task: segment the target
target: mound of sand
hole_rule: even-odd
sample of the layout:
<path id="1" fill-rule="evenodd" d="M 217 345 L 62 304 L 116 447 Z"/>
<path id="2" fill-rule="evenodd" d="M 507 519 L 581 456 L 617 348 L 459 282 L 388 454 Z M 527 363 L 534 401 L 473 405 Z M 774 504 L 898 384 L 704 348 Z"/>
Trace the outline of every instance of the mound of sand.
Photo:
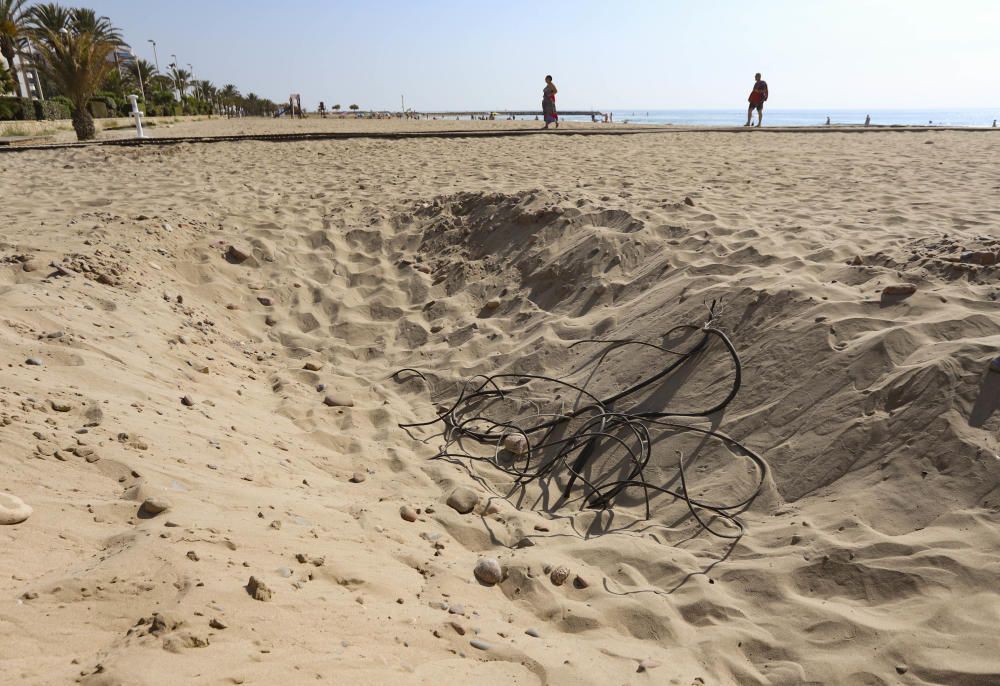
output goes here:
<path id="1" fill-rule="evenodd" d="M 0 352 L 7 366 L 0 392 L 0 506 L 29 508 L 30 517 L 0 526 L 2 670 L 17 682 L 107 684 L 330 682 L 365 683 L 987 684 L 1000 672 L 992 635 L 998 618 L 1000 374 L 988 370 L 1000 342 L 995 263 L 980 254 L 996 254 L 996 211 L 986 207 L 996 143 L 988 134 L 935 134 L 934 163 L 926 160 L 925 134 L 834 135 L 769 138 L 703 133 L 613 140 L 355 141 L 23 153 L 4 157 L 4 186 L 33 189 L 5 202 L 0 250 Z M 664 367 L 671 355 L 648 345 L 606 349 L 577 341 L 631 339 L 668 347 L 685 345 L 675 326 L 704 324 L 715 301 L 716 323 L 734 341 L 742 362 L 743 387 L 728 408 L 692 425 L 721 429 L 764 457 L 769 469 L 736 542 L 706 534 L 682 500 L 665 493 L 646 498 L 630 489 L 606 512 L 560 498 L 566 473 L 514 488 L 514 478 L 486 461 L 440 456 L 442 426 L 397 427 L 434 419 L 477 374 L 560 377 L 603 397 Z M 687 494 L 708 502 L 737 502 L 753 493 L 757 471 L 731 444 L 667 432 L 654 438 L 646 480 L 677 490 L 677 451 L 689 457 Z M 723 346 L 713 342 L 677 377 L 644 390 L 618 410 L 660 412 L 709 407 L 727 395 L 735 369 Z M 543 379 L 504 399 L 503 416 L 567 412 L 579 399 Z M 589 476 L 621 473 L 621 457 L 606 446 Z M 885 295 L 886 285 L 914 284 L 912 295 Z M 859 185 L 850 171 L 863 164 L 870 181 Z M 776 171 L 747 179 L 752 163 Z"/>

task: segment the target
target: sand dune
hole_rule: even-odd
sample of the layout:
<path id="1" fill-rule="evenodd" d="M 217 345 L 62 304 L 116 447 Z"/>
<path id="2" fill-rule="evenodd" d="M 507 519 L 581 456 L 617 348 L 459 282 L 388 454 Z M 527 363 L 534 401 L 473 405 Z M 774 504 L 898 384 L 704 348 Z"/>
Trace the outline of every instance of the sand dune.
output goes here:
<path id="1" fill-rule="evenodd" d="M 987 370 L 1000 345 L 998 266 L 986 263 L 1000 248 L 995 164 L 1000 139 L 988 133 L 734 134 L 705 132 L 620 138 L 546 137 L 479 140 L 330 141 L 26 152 L 0 156 L 5 202 L 0 214 L 0 352 L 6 362 L 0 393 L 0 517 L 0 561 L 0 665 L 12 684 L 298 683 L 433 684 L 994 684 L 1000 677 L 998 626 L 1000 374 Z M 475 375 L 501 372 L 581 379 L 597 352 L 574 341 L 631 337 L 658 344 L 676 324 L 702 324 L 712 301 L 743 362 L 743 386 L 714 424 L 763 456 L 770 469 L 737 543 L 705 534 L 677 499 L 656 495 L 650 521 L 636 492 L 625 493 L 609 514 L 556 502 L 561 477 L 511 492 L 512 479 L 483 462 L 434 459 L 443 442 L 433 429 L 404 432 L 397 424 L 429 420 Z M 676 478 L 675 449 L 698 457 L 689 470 L 689 494 L 733 503 L 753 490 L 755 472 L 729 447 L 687 435 L 658 443 L 647 479 L 660 484 Z M 733 366 L 721 347 L 711 346 L 669 392 L 651 388 L 641 408 L 704 407 L 726 393 Z M 634 348 L 610 353 L 589 387 L 601 392 L 631 383 L 664 364 L 664 352 Z M 505 578 L 493 587 L 477 582 L 473 569 L 482 557 L 498 559 Z M 456 487 L 473 489 L 479 500 L 467 515 L 446 504 Z M 885 295 L 886 285 L 915 284 L 913 295 Z"/>

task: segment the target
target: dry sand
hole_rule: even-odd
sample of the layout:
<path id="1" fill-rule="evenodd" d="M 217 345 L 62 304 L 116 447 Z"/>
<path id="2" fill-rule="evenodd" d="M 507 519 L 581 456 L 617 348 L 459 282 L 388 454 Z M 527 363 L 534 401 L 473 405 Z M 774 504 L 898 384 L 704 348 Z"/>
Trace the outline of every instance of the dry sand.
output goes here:
<path id="1" fill-rule="evenodd" d="M 97 148 L 0 154 L 0 360 L 0 493 L 0 516 L 21 523 L 0 525 L 0 682 L 15 684 L 707 684 L 996 684 L 1000 678 L 998 570 L 1000 566 L 1000 374 L 986 371 L 1000 348 L 999 267 L 960 263 L 961 251 L 998 251 L 1000 137 L 989 133 L 735 134 L 704 132 L 630 137 L 236 143 L 131 149 Z M 500 370 L 564 375 L 580 358 L 566 346 L 579 339 L 634 337 L 658 343 L 672 325 L 702 321 L 713 298 L 744 362 L 743 389 L 718 423 L 765 457 L 771 471 L 760 499 L 741 516 L 748 533 L 733 547 L 701 531 L 671 497 L 656 498 L 651 522 L 627 502 L 610 517 L 568 508 L 546 513 L 499 498 L 509 480 L 492 469 L 433 459 L 441 439 L 415 440 L 396 425 L 430 418 L 463 378 Z M 705 498 L 739 499 L 751 477 L 724 447 L 710 446 L 688 487 Z M 687 405 L 719 397 L 731 372 L 724 356 L 709 353 L 698 366 Z M 609 383 L 630 382 L 663 362 L 653 350 L 608 358 Z M 477 583 L 472 570 L 483 556 L 498 559 L 507 578 L 494 587 Z M 444 502 L 456 487 L 471 487 L 481 498 L 473 513 L 461 515 Z M 673 452 L 656 451 L 650 480 L 674 478 Z M 389 378 L 401 366 L 421 369 L 431 384 Z M 918 288 L 909 298 L 884 298 L 884 286 L 908 282 Z M 544 569 L 567 567 L 568 582 L 556 587 Z M 223 258 L 232 243 L 250 256 L 238 265 Z"/>

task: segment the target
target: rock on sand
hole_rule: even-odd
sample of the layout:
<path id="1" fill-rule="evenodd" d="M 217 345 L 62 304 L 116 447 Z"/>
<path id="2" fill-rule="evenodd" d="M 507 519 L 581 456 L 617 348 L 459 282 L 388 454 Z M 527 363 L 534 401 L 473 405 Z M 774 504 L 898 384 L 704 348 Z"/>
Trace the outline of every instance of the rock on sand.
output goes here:
<path id="1" fill-rule="evenodd" d="M 497 559 L 493 558 L 480 558 L 477 563 L 474 569 L 475 576 L 481 583 L 491 586 L 501 581 L 503 577 L 501 565 Z"/>
<path id="2" fill-rule="evenodd" d="M 12 525 L 20 523 L 28 519 L 33 512 L 33 509 L 19 498 L 8 493 L 0 492 L 0 525 Z"/>
<path id="3" fill-rule="evenodd" d="M 446 501 L 448 505 L 461 514 L 467 514 L 473 511 L 479 500 L 479 495 L 474 491 L 465 487 L 458 487 L 451 493 Z"/>

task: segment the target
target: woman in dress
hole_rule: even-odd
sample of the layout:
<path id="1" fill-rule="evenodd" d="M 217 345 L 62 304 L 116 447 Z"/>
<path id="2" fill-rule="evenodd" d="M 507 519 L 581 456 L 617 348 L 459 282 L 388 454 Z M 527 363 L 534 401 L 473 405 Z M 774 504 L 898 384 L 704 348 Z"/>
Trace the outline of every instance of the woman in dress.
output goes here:
<path id="1" fill-rule="evenodd" d="M 546 85 L 543 91 L 542 107 L 545 124 L 544 129 L 548 129 L 550 123 L 554 123 L 557 129 L 559 125 L 558 116 L 556 109 L 555 96 L 558 90 L 554 83 L 551 75 L 547 75 L 545 78 Z"/>

